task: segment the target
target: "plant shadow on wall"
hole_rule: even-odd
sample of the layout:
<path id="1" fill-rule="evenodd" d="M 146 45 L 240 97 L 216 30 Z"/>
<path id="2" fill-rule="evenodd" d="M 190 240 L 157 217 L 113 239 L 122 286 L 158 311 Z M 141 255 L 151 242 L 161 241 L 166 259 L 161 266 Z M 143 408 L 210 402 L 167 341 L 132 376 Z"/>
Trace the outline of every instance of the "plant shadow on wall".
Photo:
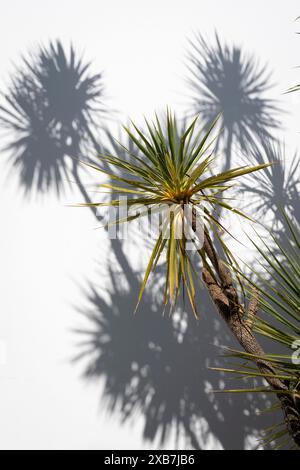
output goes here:
<path id="1" fill-rule="evenodd" d="M 121 259 L 120 273 L 110 267 L 108 289 L 103 288 L 103 272 L 99 284 L 89 284 L 84 291 L 88 305 L 80 310 L 85 326 L 75 331 L 78 337 L 77 354 L 73 361 L 82 365 L 84 380 L 97 383 L 101 378 L 104 384 L 99 406 L 120 417 L 121 422 L 131 421 L 140 414 L 144 419 L 143 438 L 148 442 L 155 442 L 159 446 L 170 445 L 170 437 L 177 437 L 181 444 L 185 438 L 185 446 L 196 449 L 211 448 L 219 445 L 226 449 L 244 449 L 249 435 L 258 437 L 260 431 L 268 426 L 276 416 L 262 415 L 257 416 L 256 411 L 271 407 L 268 397 L 251 394 L 237 396 L 212 393 L 228 385 L 228 377 L 210 370 L 209 367 L 224 367 L 224 358 L 219 356 L 223 352 L 218 346 L 237 347 L 216 315 L 205 289 L 201 290 L 197 303 L 200 307 L 200 319 L 198 323 L 184 305 L 174 317 L 162 316 L 162 296 L 160 289 L 163 272 L 154 277 L 146 292 L 146 296 L 136 315 L 133 315 L 140 288 L 140 273 L 136 272 L 127 264 L 125 268 Z M 291 180 L 284 207 L 292 211 L 296 208 L 294 194 L 296 186 Z M 277 193 L 281 187 L 276 179 L 270 177 L 264 197 L 269 199 L 269 194 Z M 277 202 L 269 205 L 269 212 L 275 216 L 277 208 Z M 231 388 L 237 388 L 234 381 Z"/>
<path id="2" fill-rule="evenodd" d="M 183 446 L 195 449 L 208 448 L 243 449 L 249 435 L 256 436 L 262 427 L 262 417 L 257 415 L 257 410 L 270 405 L 266 397 L 257 398 L 254 394 L 240 397 L 213 394 L 212 390 L 220 390 L 225 385 L 223 376 L 209 370 L 209 366 L 224 365 L 224 359 L 217 356 L 222 353 L 218 345 L 232 345 L 229 335 L 214 315 L 213 308 L 205 292 L 201 290 L 201 320 L 197 323 L 191 312 L 162 317 L 162 298 L 157 287 L 159 279 L 154 279 L 137 314 L 133 315 L 140 286 L 140 274 L 133 271 L 126 273 L 126 286 L 122 285 L 123 275 L 110 268 L 110 288 L 106 291 L 98 285 L 90 284 L 84 291 L 89 305 L 81 310 L 85 327 L 76 330 L 78 352 L 73 362 L 83 366 L 83 379 L 96 383 L 103 379 L 104 385 L 99 406 L 120 417 L 120 422 L 133 421 L 138 415 L 144 418 L 143 438 L 160 446 L 168 445 Z M 270 423 L 267 416 L 263 424 Z"/>
<path id="3" fill-rule="evenodd" d="M 230 169 L 233 150 L 235 146 L 245 154 L 252 150 L 253 146 L 257 140 L 261 141 L 272 138 L 273 131 L 279 128 L 278 114 L 279 110 L 275 101 L 267 98 L 266 94 L 272 86 L 270 74 L 265 66 L 260 66 L 256 58 L 243 52 L 241 48 L 222 43 L 218 35 L 216 33 L 214 45 L 210 45 L 200 33 L 190 40 L 190 49 L 188 53 L 188 65 L 189 75 L 187 83 L 191 91 L 191 110 L 193 114 L 199 113 L 204 122 L 209 125 L 218 113 L 222 113 L 222 132 L 220 142 L 222 150 L 225 154 L 223 170 Z"/>
<path id="4" fill-rule="evenodd" d="M 300 183 L 299 179 L 300 169 L 300 158 L 296 151 L 290 159 L 286 154 L 285 144 L 272 141 L 266 141 L 255 147 L 248 154 L 247 162 L 255 162 L 260 164 L 264 163 L 273 162 L 273 165 L 268 168 L 263 172 L 257 174 L 255 179 L 250 176 L 246 177 L 242 183 L 240 190 L 244 197 L 247 206 L 256 216 L 257 220 L 264 221 L 274 232 L 278 232 L 277 237 L 281 234 L 282 223 L 284 222 L 283 211 L 296 223 L 300 224 Z M 284 246 L 283 238 L 280 243 Z"/>
<path id="5" fill-rule="evenodd" d="M 78 352 L 74 362 L 81 362 L 85 365 L 83 376 L 88 381 L 104 380 L 104 388 L 101 400 L 111 413 L 119 414 L 122 421 L 130 420 L 140 413 L 144 418 L 144 439 L 153 442 L 159 441 L 159 445 L 167 444 L 171 435 L 183 436 L 192 448 L 213 447 L 218 442 L 226 449 L 243 449 L 248 435 L 255 435 L 269 423 L 269 417 L 257 417 L 255 411 L 270 405 L 266 397 L 246 396 L 235 397 L 213 394 L 211 390 L 218 390 L 224 386 L 223 377 L 209 370 L 209 366 L 223 365 L 223 359 L 218 358 L 218 345 L 232 345 L 232 340 L 215 315 L 213 306 L 203 290 L 199 302 L 202 317 L 197 323 L 192 316 L 182 312 L 181 320 L 162 317 L 161 296 L 155 294 L 159 279 L 154 279 L 147 292 L 147 297 L 136 316 L 132 316 L 140 288 L 140 275 L 127 266 L 126 270 L 120 267 L 125 276 L 127 287 L 122 286 L 121 275 L 110 269 L 110 289 L 106 291 L 91 284 L 85 291 L 90 308 L 81 310 L 87 325 L 76 332 L 83 338 L 78 344 Z M 233 110 L 223 110 L 227 120 L 222 123 L 232 128 L 231 139 L 228 143 L 228 130 L 225 136 L 230 149 L 225 166 L 230 165 L 232 137 L 242 149 L 249 151 L 258 137 L 271 136 L 271 130 L 277 128 L 277 122 L 270 116 L 277 110 L 274 103 L 258 96 L 269 87 L 266 79 L 252 91 L 252 78 L 243 77 L 242 72 L 248 73 L 250 65 L 243 66 L 238 54 L 238 78 L 243 83 L 247 83 L 247 96 L 238 102 L 234 118 L 229 118 Z M 212 114 L 202 115 L 205 124 L 220 111 L 220 106 L 209 110 Z M 224 73 L 220 71 L 219 76 L 214 75 L 215 83 L 224 81 Z M 235 66 L 235 51 L 232 59 Z M 228 106 L 233 107 L 229 99 Z M 260 75 L 254 79 L 260 80 Z"/>
<path id="6" fill-rule="evenodd" d="M 60 41 L 54 41 L 23 58 L 22 63 L 13 76 L 8 92 L 2 96 L 0 111 L 0 125 L 4 135 L 11 168 L 18 173 L 20 184 L 26 195 L 37 193 L 47 194 L 53 189 L 59 196 L 64 189 L 68 180 L 73 179 L 87 202 L 88 196 L 80 178 L 78 159 L 92 146 L 97 145 L 94 132 L 104 111 L 102 104 L 103 87 L 101 74 L 90 74 L 90 65 L 75 53 L 73 46 L 65 49 Z"/>
<path id="7" fill-rule="evenodd" d="M 251 395 L 236 397 L 212 394 L 210 390 L 223 388 L 223 376 L 208 370 L 208 366 L 223 366 L 223 359 L 218 358 L 218 345 L 231 345 L 231 339 L 215 315 L 209 299 L 201 292 L 201 319 L 197 323 L 192 315 L 182 314 L 181 320 L 162 316 L 160 295 L 158 287 L 161 278 L 160 271 L 153 281 L 153 289 L 148 288 L 147 295 L 137 315 L 133 314 L 140 286 L 140 275 L 134 271 L 127 261 L 121 240 L 111 240 L 111 257 L 115 256 L 122 272 L 122 276 L 110 267 L 108 292 L 97 286 L 90 284 L 85 292 L 89 306 L 82 312 L 87 321 L 87 328 L 79 332 L 83 338 L 78 347 L 77 360 L 86 360 L 84 376 L 87 380 L 105 379 L 105 384 L 101 404 L 120 416 L 121 420 L 133 419 L 138 411 L 145 419 L 144 438 L 150 441 L 158 439 L 163 445 L 174 431 L 185 438 L 189 445 L 195 449 L 212 445 L 208 440 L 212 434 L 224 448 L 244 448 L 246 437 L 263 428 L 270 421 L 256 416 L 255 409 L 267 407 L 268 400 Z M 101 75 L 90 75 L 88 64 L 77 57 L 73 47 L 68 52 L 58 40 L 24 59 L 22 67 L 15 75 L 0 111 L 0 125 L 6 132 L 10 165 L 19 175 L 20 185 L 27 195 L 36 191 L 45 195 L 53 188 L 58 196 L 64 191 L 69 174 L 73 177 L 86 203 L 91 201 L 79 175 L 78 158 L 91 148 L 99 152 L 100 147 L 95 136 L 95 130 L 104 112 L 101 101 L 103 92 Z M 201 113 L 206 123 L 213 114 L 223 110 L 227 158 L 225 166 L 230 164 L 232 140 L 236 140 L 242 149 L 252 145 L 253 136 L 269 136 L 278 123 L 269 117 L 275 110 L 275 104 L 256 97 L 267 88 L 267 80 L 256 79 L 258 83 L 242 78 L 252 70 L 249 64 L 242 65 L 241 54 L 235 51 L 225 53 L 218 39 L 219 57 L 209 83 L 205 84 L 205 75 L 199 75 L 198 104 L 194 110 Z M 215 106 L 201 101 L 204 87 L 222 84 L 222 80 L 231 85 L 231 95 L 225 90 L 217 97 L 224 98 L 221 105 Z M 239 88 L 239 84 L 229 79 L 218 65 L 220 61 L 224 67 L 232 67 L 232 71 L 242 83 L 247 83 L 248 96 L 245 105 L 244 98 L 233 104 L 228 96 L 235 97 L 233 83 Z M 200 53 L 203 58 L 211 49 L 203 45 Z M 213 65 L 213 57 L 207 56 L 206 65 Z M 126 281 L 128 287 L 122 286 L 122 278 Z"/>
<path id="8" fill-rule="evenodd" d="M 220 447 L 227 449 L 244 449 L 249 435 L 258 437 L 259 431 L 268 426 L 272 420 L 268 415 L 258 417 L 255 411 L 271 407 L 267 397 L 253 394 L 238 396 L 213 394 L 212 390 L 221 390 L 225 385 L 225 376 L 209 370 L 209 367 L 224 367 L 224 360 L 219 345 L 234 346 L 232 339 L 216 316 L 205 289 L 199 293 L 200 321 L 194 319 L 192 312 L 186 312 L 186 305 L 181 309 L 184 313 L 170 317 L 162 315 L 162 296 L 160 289 L 163 272 L 154 277 L 146 292 L 146 296 L 136 315 L 133 315 L 140 288 L 140 273 L 136 272 L 128 265 L 124 267 L 125 255 L 118 274 L 115 269 L 109 268 L 108 289 L 103 288 L 103 271 L 99 277 L 99 284 L 90 283 L 83 291 L 88 305 L 80 309 L 84 326 L 75 331 L 78 338 L 77 353 L 73 363 L 83 366 L 83 378 L 92 383 L 99 383 L 99 379 L 103 380 L 104 386 L 100 401 L 100 408 L 108 410 L 110 414 L 119 416 L 121 422 L 132 421 L 140 415 L 144 418 L 143 437 L 145 441 L 170 446 L 174 437 L 178 439 L 175 445 L 198 449 Z M 126 282 L 124 286 L 124 273 Z"/>

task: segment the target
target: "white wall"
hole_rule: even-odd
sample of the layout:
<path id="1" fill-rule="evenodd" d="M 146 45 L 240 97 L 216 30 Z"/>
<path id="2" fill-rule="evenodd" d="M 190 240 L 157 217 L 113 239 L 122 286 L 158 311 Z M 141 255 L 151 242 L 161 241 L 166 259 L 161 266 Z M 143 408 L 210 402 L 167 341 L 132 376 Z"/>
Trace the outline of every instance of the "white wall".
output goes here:
<path id="1" fill-rule="evenodd" d="M 5 152 L 0 161 L 0 203 L 1 207 L 0 260 L 1 311 L 0 320 L 0 350 L 6 350 L 6 357 L 0 358 L 0 448 L 73 448 L 138 448 L 160 445 L 156 442 L 144 442 L 141 433 L 143 419 L 138 417 L 120 426 L 117 413 L 109 417 L 105 412 L 105 403 L 99 403 L 99 385 L 88 386 L 80 377 L 80 368 L 69 363 L 76 351 L 74 344 L 76 340 L 71 330 L 80 323 L 75 307 L 81 308 L 84 302 L 81 286 L 88 280 L 104 286 L 106 282 L 104 265 L 102 279 L 98 277 L 99 263 L 103 264 L 106 242 L 103 232 L 93 230 L 95 223 L 88 210 L 65 207 L 81 198 L 79 191 L 67 192 L 59 201 L 53 193 L 43 198 L 25 199 L 19 187 L 16 171 L 9 175 Z M 58 38 L 67 44 L 72 41 L 76 49 L 84 52 L 84 57 L 91 59 L 93 71 L 104 71 L 107 104 L 119 112 L 114 119 L 126 121 L 128 116 L 139 119 L 169 105 L 181 112 L 185 109 L 186 83 L 185 54 L 188 39 L 196 30 L 212 38 L 215 30 L 228 42 L 236 43 L 271 66 L 275 85 L 269 96 L 279 100 L 286 111 L 284 118 L 286 128 L 282 133 L 290 150 L 298 146 L 300 109 L 297 96 L 281 94 L 290 86 L 300 80 L 296 66 L 300 61 L 298 54 L 300 39 L 295 34 L 298 25 L 292 21 L 300 14 L 297 0 L 287 2 L 220 0 L 209 2 L 201 0 L 154 0 L 150 2 L 134 0 L 54 0 L 47 2 L 35 0 L 3 0 L 1 5 L 0 54 L 0 87 L 4 92 L 11 73 L 20 61 L 20 55 L 41 43 Z M 210 436 L 205 447 L 218 447 L 218 441 Z M 170 438 L 167 448 L 175 448 L 174 440 Z"/>

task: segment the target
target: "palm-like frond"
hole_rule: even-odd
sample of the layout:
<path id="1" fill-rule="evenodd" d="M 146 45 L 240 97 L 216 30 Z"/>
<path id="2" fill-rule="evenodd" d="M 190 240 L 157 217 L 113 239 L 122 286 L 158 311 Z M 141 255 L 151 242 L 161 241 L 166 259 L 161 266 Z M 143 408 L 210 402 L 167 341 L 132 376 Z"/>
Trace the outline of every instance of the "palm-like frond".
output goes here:
<path id="1" fill-rule="evenodd" d="M 124 203 L 124 194 L 128 197 L 127 204 L 128 208 L 138 205 L 144 207 L 135 215 L 130 215 L 121 222 L 130 221 L 139 217 L 147 216 L 151 209 L 161 214 L 162 218 L 159 228 L 159 233 L 146 270 L 138 301 L 140 301 L 150 274 L 155 268 L 163 253 L 166 253 L 167 271 L 165 293 L 165 305 L 169 302 L 174 305 L 182 285 L 184 285 L 195 315 L 197 311 L 195 303 L 195 275 L 189 252 L 186 248 L 188 239 L 185 229 L 192 232 L 190 239 L 195 245 L 195 249 L 200 255 L 199 243 L 204 230 L 223 228 L 214 216 L 214 211 L 219 207 L 244 215 L 229 204 L 223 193 L 231 187 L 233 180 L 239 177 L 264 168 L 270 164 L 264 164 L 251 167 L 241 167 L 211 175 L 212 165 L 215 159 L 213 154 L 212 145 L 215 139 L 210 140 L 217 118 L 213 121 L 204 135 L 196 130 L 197 118 L 195 118 L 179 137 L 176 117 L 168 111 L 165 124 L 157 118 L 153 123 L 146 122 L 147 134 L 133 123 L 134 130 L 125 129 L 129 137 L 139 149 L 141 155 L 138 156 L 126 149 L 128 160 L 115 155 L 101 155 L 101 161 L 111 166 L 112 171 L 93 165 L 88 165 L 108 176 L 116 183 L 102 184 L 103 188 L 110 189 L 114 194 L 114 199 L 109 202 L 97 202 L 90 204 L 94 207 L 109 206 L 117 207 Z M 119 175 L 120 169 L 124 172 L 124 176 Z"/>
<path id="2" fill-rule="evenodd" d="M 287 90 L 287 93 L 291 93 L 300 91 L 300 84 L 297 85 L 292 87 Z"/>

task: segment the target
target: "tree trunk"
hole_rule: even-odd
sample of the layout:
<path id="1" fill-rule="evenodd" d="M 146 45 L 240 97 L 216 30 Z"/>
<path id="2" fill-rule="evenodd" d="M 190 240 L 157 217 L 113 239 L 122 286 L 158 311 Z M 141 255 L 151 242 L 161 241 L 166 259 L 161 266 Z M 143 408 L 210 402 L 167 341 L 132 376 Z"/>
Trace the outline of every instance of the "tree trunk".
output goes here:
<path id="1" fill-rule="evenodd" d="M 210 296 L 222 318 L 226 323 L 234 336 L 242 347 L 244 351 L 254 356 L 253 361 L 257 366 L 260 372 L 267 375 L 265 379 L 273 390 L 278 391 L 277 396 L 280 402 L 285 418 L 285 421 L 289 432 L 297 446 L 300 448 L 300 411 L 299 400 L 297 404 L 291 395 L 287 393 L 289 390 L 287 385 L 281 380 L 276 377 L 276 372 L 273 366 L 266 358 L 265 352 L 254 335 L 249 321 L 245 320 L 244 307 L 240 302 L 237 291 L 233 284 L 233 280 L 230 272 L 219 257 L 207 232 L 206 231 L 204 239 L 204 245 L 203 249 L 204 255 L 203 280 L 209 292 Z M 249 305 L 248 319 L 255 315 L 255 311 L 257 307 L 257 302 L 253 298 Z"/>

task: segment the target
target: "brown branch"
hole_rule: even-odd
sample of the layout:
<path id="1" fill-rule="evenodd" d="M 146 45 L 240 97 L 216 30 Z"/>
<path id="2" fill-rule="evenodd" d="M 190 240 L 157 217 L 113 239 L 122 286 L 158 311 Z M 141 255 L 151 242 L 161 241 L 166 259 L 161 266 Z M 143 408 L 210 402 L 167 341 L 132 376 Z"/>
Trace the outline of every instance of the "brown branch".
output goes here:
<path id="1" fill-rule="evenodd" d="M 216 306 L 218 311 L 239 343 L 245 351 L 253 356 L 253 361 L 257 366 L 260 372 L 266 375 L 265 379 L 273 390 L 278 391 L 277 396 L 281 404 L 288 430 L 295 442 L 300 448 L 300 407 L 287 392 L 289 391 L 288 387 L 285 382 L 276 377 L 276 371 L 273 366 L 267 359 L 264 351 L 257 339 L 254 335 L 252 329 L 254 319 L 256 314 L 258 301 L 257 293 L 254 293 L 249 303 L 248 314 L 248 320 L 244 320 L 244 307 L 240 302 L 238 293 L 234 285 L 231 273 L 223 261 L 219 257 L 207 232 L 205 232 L 203 249 L 206 258 L 211 263 L 212 269 L 209 268 L 208 262 L 204 262 L 203 275 L 203 279 L 212 300 Z"/>
<path id="2" fill-rule="evenodd" d="M 253 330 L 254 325 L 255 321 L 255 318 L 257 314 L 258 306 L 258 293 L 257 289 L 254 289 L 249 302 L 248 309 L 248 314 L 247 318 L 245 322 L 250 329 Z"/>

